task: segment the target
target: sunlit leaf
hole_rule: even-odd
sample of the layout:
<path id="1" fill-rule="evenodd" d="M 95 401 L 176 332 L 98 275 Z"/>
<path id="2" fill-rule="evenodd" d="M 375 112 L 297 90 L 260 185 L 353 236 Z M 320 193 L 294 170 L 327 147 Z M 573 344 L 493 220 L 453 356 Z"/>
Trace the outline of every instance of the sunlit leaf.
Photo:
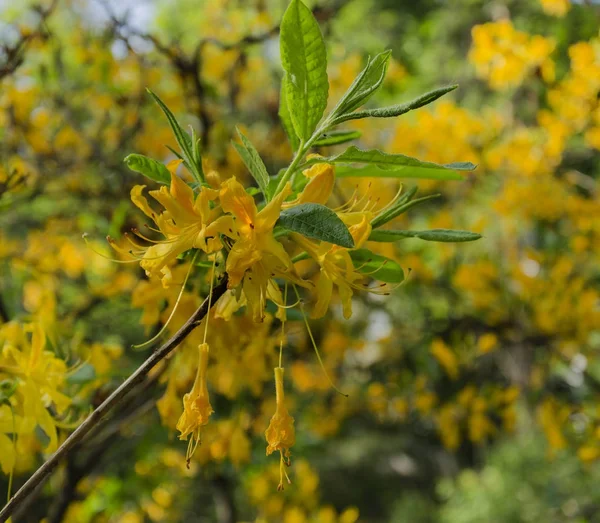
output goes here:
<path id="1" fill-rule="evenodd" d="M 285 83 L 286 93 L 286 101 L 294 128 L 298 137 L 305 140 L 309 138 L 320 121 L 327 104 L 329 83 L 328 84 L 326 50 L 322 35 L 318 24 L 309 8 L 299 0 L 292 0 L 285 13 L 281 23 L 280 44 L 282 65 L 286 73 L 287 79 Z"/>
<path id="2" fill-rule="evenodd" d="M 128 168 L 134 171 L 142 174 L 148 178 L 154 181 L 165 184 L 170 184 L 171 176 L 169 171 L 165 165 L 155 160 L 140 154 L 129 154 L 124 160 Z"/>

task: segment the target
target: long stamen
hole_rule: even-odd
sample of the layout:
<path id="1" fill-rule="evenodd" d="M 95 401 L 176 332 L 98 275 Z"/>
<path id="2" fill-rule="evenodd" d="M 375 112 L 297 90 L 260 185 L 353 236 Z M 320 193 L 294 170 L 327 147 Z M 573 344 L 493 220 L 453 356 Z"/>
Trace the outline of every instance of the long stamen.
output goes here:
<path id="1" fill-rule="evenodd" d="M 345 203 L 341 205 L 336 208 L 332 209 L 336 213 L 341 211 L 352 204 L 357 198 L 358 187 L 358 183 L 349 199 Z"/>
<path id="2" fill-rule="evenodd" d="M 396 194 L 392 200 L 386 205 L 379 210 L 378 213 L 381 213 L 387 210 L 393 205 L 394 205 L 401 195 L 403 190 L 403 186 L 401 183 L 400 186 Z"/>
<path id="3" fill-rule="evenodd" d="M 344 397 L 348 397 L 348 395 L 340 391 L 333 382 L 328 373 L 324 365 L 319 351 L 313 335 L 307 318 L 304 309 L 303 303 L 301 303 L 300 308 L 303 318 L 306 327 L 318 360 L 321 367 L 325 375 L 333 389 Z M 293 285 L 296 294 L 299 300 L 300 296 L 297 289 L 295 285 Z"/>
<path id="4" fill-rule="evenodd" d="M 179 304 L 184 292 L 186 284 L 191 274 L 198 252 L 197 250 L 193 257 L 183 282 L 179 293 L 175 303 L 171 312 L 167 320 L 157 334 L 150 339 L 143 343 L 138 345 L 133 345 L 132 347 L 137 350 L 142 350 L 153 344 L 156 341 L 162 336 L 168 327 L 178 308 Z"/>
<path id="5" fill-rule="evenodd" d="M 368 272 L 361 272 L 361 274 L 365 276 L 369 276 L 374 274 L 380 270 L 387 264 L 388 260 L 384 260 L 377 268 L 372 271 Z M 360 267 L 356 269 L 358 272 L 360 268 Z M 361 267 L 362 267 L 366 264 L 364 264 Z"/>
<path id="6" fill-rule="evenodd" d="M 116 263 L 120 263 L 124 264 L 131 263 L 137 263 L 138 261 L 137 259 L 131 260 L 119 260 L 108 256 L 98 251 L 93 247 L 91 245 L 88 239 L 88 233 L 84 233 L 82 236 L 85 242 L 87 247 L 93 252 L 103 258 Z M 114 241 L 111 237 L 107 237 L 109 244 L 113 245 Z M 119 248 L 117 252 L 124 251 Z"/>

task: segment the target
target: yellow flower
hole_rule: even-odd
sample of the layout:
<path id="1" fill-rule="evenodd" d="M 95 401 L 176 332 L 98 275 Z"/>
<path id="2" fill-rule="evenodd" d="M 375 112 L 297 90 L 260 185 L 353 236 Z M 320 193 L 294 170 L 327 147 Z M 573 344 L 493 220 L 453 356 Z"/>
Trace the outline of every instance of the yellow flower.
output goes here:
<path id="1" fill-rule="evenodd" d="M 331 195 L 335 181 L 335 170 L 332 164 L 323 163 L 321 164 L 316 164 L 309 168 L 303 171 L 303 175 L 309 179 L 308 183 L 295 200 L 283 204 L 284 209 L 295 205 L 307 203 L 316 203 L 325 205 Z M 318 155 L 310 155 L 306 158 L 318 157 Z"/>
<path id="2" fill-rule="evenodd" d="M 208 423 L 210 415 L 214 412 L 210 403 L 209 398 L 206 376 L 209 354 L 209 347 L 207 343 L 203 343 L 199 345 L 199 363 L 195 380 L 192 388 L 190 392 L 184 395 L 183 402 L 184 411 L 178 421 L 176 427 L 180 432 L 179 438 L 183 440 L 187 440 L 189 435 L 192 434 L 186 457 L 188 465 L 192 455 L 200 440 L 200 429 Z"/>
<path id="3" fill-rule="evenodd" d="M 274 369 L 276 389 L 276 410 L 265 433 L 267 443 L 266 454 L 269 455 L 275 451 L 280 451 L 280 482 L 278 486 L 278 490 L 283 490 L 283 480 L 284 474 L 289 484 L 290 482 L 284 467 L 290 465 L 290 449 L 295 443 L 295 437 L 294 420 L 289 413 L 285 405 L 283 378 L 284 374 L 284 368 L 278 367 Z"/>
<path id="4" fill-rule="evenodd" d="M 9 474 L 15 465 L 17 456 L 15 446 L 10 435 L 15 434 L 20 423 L 19 417 L 15 416 L 8 405 L 0 405 L 0 468 L 4 474 Z"/>
<path id="5" fill-rule="evenodd" d="M 459 364 L 456 356 L 450 347 L 441 339 L 437 338 L 432 342 L 430 350 L 431 354 L 435 357 L 443 368 L 446 374 L 453 380 L 457 379 L 459 372 Z"/>
<path id="6" fill-rule="evenodd" d="M 558 17 L 564 17 L 569 10 L 571 6 L 570 0 L 540 0 L 543 9 L 547 14 Z"/>
<path id="7" fill-rule="evenodd" d="M 8 373 L 14 375 L 18 381 L 16 393 L 22 399 L 23 411 L 22 420 L 18 428 L 18 432 L 32 432 L 38 424 L 50 440 L 45 450 L 52 453 L 57 447 L 58 442 L 57 433 L 57 423 L 47 408 L 52 406 L 59 415 L 64 413 L 67 408 L 71 403 L 71 399 L 58 390 L 63 384 L 67 370 L 65 362 L 55 357 L 52 352 L 44 350 L 46 343 L 46 336 L 41 326 L 37 323 L 29 327 L 32 332 L 31 343 L 27 342 L 24 329 L 13 322 L 6 325 L 0 336 L 5 338 L 3 352 L 5 367 Z"/>
<path id="8" fill-rule="evenodd" d="M 228 285 L 230 289 L 243 282 L 243 290 L 250 310 L 255 321 L 263 321 L 265 308 L 267 298 L 280 305 L 283 300 L 280 289 L 272 278 L 282 276 L 299 284 L 305 285 L 300 279 L 294 276 L 293 264 L 283 245 L 276 240 L 273 234 L 274 225 L 279 217 L 283 201 L 292 192 L 289 184 L 270 202 L 259 213 L 253 199 L 235 178 L 230 178 L 223 183 L 220 193 L 221 206 L 225 212 L 232 213 L 235 218 L 233 228 L 223 233 L 234 241 L 227 258 L 226 268 L 229 278 Z"/>
<path id="9" fill-rule="evenodd" d="M 316 287 L 317 301 L 312 310 L 311 318 L 322 318 L 326 313 L 332 298 L 334 284 L 337 288 L 343 305 L 343 313 L 346 320 L 352 316 L 352 298 L 354 290 L 363 290 L 376 294 L 388 294 L 389 290 L 381 286 L 372 288 L 360 283 L 367 277 L 355 269 L 353 262 L 348 249 L 325 242 L 316 242 L 298 234 L 292 234 L 292 238 L 320 265 L 320 271 Z M 370 234 L 371 230 L 370 220 L 372 215 L 368 212 L 357 212 L 353 213 L 340 214 L 340 218 L 345 222 L 354 240 L 355 248 L 362 246 Z"/>
<path id="10" fill-rule="evenodd" d="M 147 216 L 153 220 L 165 239 L 157 242 L 149 240 L 136 230 L 136 235 L 143 240 L 149 241 L 154 244 L 150 246 L 141 246 L 128 237 L 134 248 L 128 251 L 120 247 L 109 237 L 109 241 L 115 250 L 137 258 L 148 276 L 159 276 L 165 286 L 171 281 L 171 272 L 168 265 L 181 254 L 193 248 L 198 248 L 208 253 L 218 251 L 223 247 L 218 234 L 231 228 L 232 220 L 230 216 L 220 216 L 221 212 L 218 208 L 211 208 L 211 203 L 218 198 L 219 191 L 204 186 L 197 197 L 189 186 L 175 174 L 176 165 L 170 166 L 171 174 L 170 190 L 163 186 L 158 190 L 150 191 L 150 195 L 165 208 L 159 215 L 152 210 L 142 192 L 145 186 L 141 185 L 135 186 L 131 191 L 131 200 Z"/>

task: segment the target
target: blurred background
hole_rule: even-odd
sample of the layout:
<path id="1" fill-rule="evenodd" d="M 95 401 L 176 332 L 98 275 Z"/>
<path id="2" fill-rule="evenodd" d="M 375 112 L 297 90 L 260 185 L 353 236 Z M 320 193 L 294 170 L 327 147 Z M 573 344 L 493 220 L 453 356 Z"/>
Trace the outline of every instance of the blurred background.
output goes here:
<path id="1" fill-rule="evenodd" d="M 459 89 L 431 105 L 397 119 L 351 122 L 363 134 L 357 144 L 437 162 L 472 161 L 479 167 L 462 182 L 418 182 L 421 195 L 441 193 L 442 197 L 404 214 L 394 225 L 409 229 L 450 228 L 478 231 L 485 237 L 475 243 L 446 244 L 410 239 L 378 247 L 411 274 L 390 297 L 356 296 L 353 319 L 344 321 L 338 303 L 329 316 L 312 324 L 327 368 L 348 399 L 334 392 L 317 363 L 300 320 L 290 313 L 290 410 L 296 419 L 297 436 L 289 488 L 277 493 L 278 460 L 265 457 L 263 434 L 274 406 L 271 369 L 276 343 L 273 322 L 210 327 L 221 341 L 210 376 L 215 412 L 190 470 L 185 468 L 185 446 L 174 430 L 182 398 L 195 374 L 193 342 L 186 345 L 92 436 L 15 517 L 15 521 L 169 521 L 322 523 L 385 522 L 600 522 L 600 191 L 600 4 L 594 1 L 523 0 L 321 0 L 309 2 L 327 40 L 331 103 L 337 100 L 371 56 L 388 47 L 394 53 L 387 80 L 373 105 L 398 103 L 443 85 L 459 83 Z M 128 198 L 132 185 L 150 182 L 126 169 L 122 158 L 135 151 L 165 162 L 173 157 L 165 145 L 176 146 L 167 123 L 144 89 L 150 86 L 186 126 L 192 125 L 202 138 L 206 168 L 250 181 L 230 142 L 236 124 L 254 141 L 272 174 L 290 162 L 291 152 L 277 117 L 280 79 L 278 27 L 286 0 L 65 0 L 37 2 L 1 0 L 0 5 L 0 348 L 32 317 L 43 327 L 54 364 L 64 375 L 56 386 L 68 397 L 69 417 L 38 418 L 36 430 L 12 440 L 9 408 L 1 401 L 11 385 L 0 362 L 0 492 L 7 492 L 11 468 L 17 488 L 65 435 L 148 355 L 130 347 L 155 335 L 171 312 L 175 297 L 151 286 L 137 266 L 114 264 L 94 252 L 112 257 L 104 236 L 116 237 L 145 222 Z M 200 300 L 201 282 L 187 293 L 175 323 L 181 324 Z M 396 180 L 373 180 L 371 192 L 389 196 L 399 188 Z M 340 180 L 338 190 L 352 192 L 354 185 Z"/>

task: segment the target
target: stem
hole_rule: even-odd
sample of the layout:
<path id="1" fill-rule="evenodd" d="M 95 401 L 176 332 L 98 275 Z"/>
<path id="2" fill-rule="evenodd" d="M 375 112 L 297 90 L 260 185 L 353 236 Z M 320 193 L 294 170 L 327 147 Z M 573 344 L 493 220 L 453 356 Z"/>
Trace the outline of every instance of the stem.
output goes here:
<path id="1" fill-rule="evenodd" d="M 307 150 L 306 144 L 310 142 L 301 141 L 299 147 L 298 151 L 292 162 L 286 170 L 279 183 L 274 194 L 274 196 L 280 193 L 293 173 L 296 167 L 301 160 L 304 156 Z"/>
<path id="2" fill-rule="evenodd" d="M 307 141 L 301 140 L 297 153 L 292 162 L 287 168 L 278 185 L 273 196 L 274 196 L 281 192 L 292 175 L 297 169 L 298 165 L 305 155 L 310 149 L 315 141 L 324 133 L 328 131 L 332 126 L 327 118 L 322 124 L 312 135 Z"/>
<path id="3" fill-rule="evenodd" d="M 121 402 L 124 398 L 151 370 L 158 363 L 174 350 L 194 329 L 209 312 L 209 303 L 214 303 L 224 294 L 227 288 L 227 274 L 221 282 L 203 302 L 200 306 L 181 328 L 163 345 L 159 348 L 97 408 L 91 414 L 64 442 L 57 450 L 23 485 L 0 512 L 0 523 L 5 522 L 13 513 L 18 506 L 23 503 L 30 493 L 50 475 L 62 459 L 70 455 L 76 445 L 108 414 L 110 410 Z"/>

